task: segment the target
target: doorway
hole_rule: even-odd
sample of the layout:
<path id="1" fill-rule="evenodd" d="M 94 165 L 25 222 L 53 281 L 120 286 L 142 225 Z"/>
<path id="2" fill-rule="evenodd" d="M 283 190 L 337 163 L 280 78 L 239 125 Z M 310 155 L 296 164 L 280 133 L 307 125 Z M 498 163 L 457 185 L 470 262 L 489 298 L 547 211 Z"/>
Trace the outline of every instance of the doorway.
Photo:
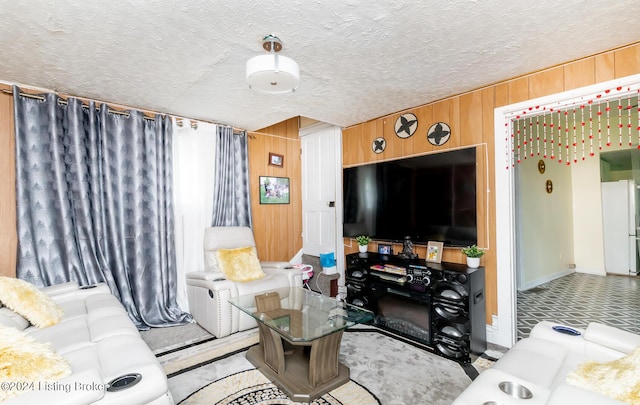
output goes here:
<path id="1" fill-rule="evenodd" d="M 636 147 L 612 151 L 600 153 L 600 173 L 602 196 L 602 208 L 605 268 L 607 274 L 638 276 L 640 266 L 638 241 L 639 235 L 640 218 L 639 195 L 638 185 L 640 185 L 640 150 Z"/>
<path id="2" fill-rule="evenodd" d="M 317 123 L 310 126 L 300 129 L 302 164 L 302 184 L 303 254 L 318 257 L 322 254 L 335 253 L 336 266 L 340 274 L 344 275 L 344 253 L 342 243 L 338 243 L 342 234 L 342 225 L 341 152 L 341 128 L 323 123 Z M 344 276 L 341 276 L 340 285 L 344 285 Z"/>
<path id="3" fill-rule="evenodd" d="M 515 157 L 512 151 L 521 151 L 521 145 L 514 145 L 513 124 L 522 113 L 539 109 L 561 109 L 586 103 L 590 100 L 604 101 L 603 93 L 610 97 L 628 97 L 633 94 L 636 98 L 640 84 L 640 75 L 632 76 L 579 89 L 495 109 L 495 176 L 496 216 L 497 268 L 498 314 L 491 338 L 492 342 L 509 347 L 516 341 L 516 270 L 520 253 L 518 247 L 518 207 L 516 203 L 516 176 L 515 165 L 522 162 L 514 162 Z M 573 221 L 573 238 L 574 264 L 589 270 L 594 262 L 584 257 L 603 251 L 600 197 L 600 188 L 584 187 L 583 181 L 590 178 L 599 184 L 599 160 L 589 153 L 589 148 L 571 148 L 572 143 L 580 145 L 580 138 L 572 138 L 577 132 L 568 131 L 565 146 L 569 145 L 564 164 L 571 166 L 572 174 L 571 186 L 573 190 L 572 205 L 573 218 L 580 218 L 580 221 Z M 557 185 L 553 184 L 552 193 L 558 192 Z M 578 154 L 573 151 L 586 152 L 587 156 Z M 604 264 L 603 252 L 599 261 Z M 595 175 L 589 177 L 589 173 L 595 171 Z M 585 145 L 590 146 L 588 138 Z M 537 152 L 534 148 L 528 152 Z M 584 243 L 589 238 L 595 239 Z M 597 142 L 595 148 L 600 148 Z M 612 142 L 607 139 L 605 143 Z"/>

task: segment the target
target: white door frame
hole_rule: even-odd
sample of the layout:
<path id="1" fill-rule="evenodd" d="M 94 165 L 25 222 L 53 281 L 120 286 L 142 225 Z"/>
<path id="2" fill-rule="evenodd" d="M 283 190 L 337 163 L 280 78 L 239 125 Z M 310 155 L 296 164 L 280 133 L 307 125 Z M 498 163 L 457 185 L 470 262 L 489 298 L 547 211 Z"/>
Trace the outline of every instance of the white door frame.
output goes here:
<path id="1" fill-rule="evenodd" d="M 515 169 L 511 167 L 507 170 L 507 151 L 510 129 L 510 118 L 533 106 L 541 106 L 557 107 L 574 102 L 579 103 L 583 100 L 589 99 L 606 90 L 622 87 L 620 91 L 610 93 L 601 97 L 615 97 L 638 92 L 637 86 L 632 90 L 626 90 L 627 87 L 640 83 L 640 74 L 638 74 L 577 89 L 509 105 L 494 109 L 494 132 L 496 227 L 498 315 L 494 321 L 489 341 L 510 348 L 516 341 L 517 335 L 516 326 L 516 245 L 515 188 Z"/>

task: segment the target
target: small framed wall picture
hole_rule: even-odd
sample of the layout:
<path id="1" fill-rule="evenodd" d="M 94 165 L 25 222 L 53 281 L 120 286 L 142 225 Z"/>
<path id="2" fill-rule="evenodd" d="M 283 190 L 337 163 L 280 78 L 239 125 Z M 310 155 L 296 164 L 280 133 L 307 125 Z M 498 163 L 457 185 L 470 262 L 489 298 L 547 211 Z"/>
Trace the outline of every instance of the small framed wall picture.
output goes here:
<path id="1" fill-rule="evenodd" d="M 284 161 L 284 157 L 285 156 L 269 152 L 269 165 L 273 166 L 282 167 L 283 167 Z"/>
<path id="2" fill-rule="evenodd" d="M 443 250 L 443 242 L 429 241 L 427 246 L 426 261 L 430 262 L 441 263 Z"/>
<path id="3" fill-rule="evenodd" d="M 391 255 L 392 253 L 392 245 L 388 244 L 378 244 L 378 253 L 382 255 Z"/>
<path id="4" fill-rule="evenodd" d="M 259 176 L 259 200 L 260 204 L 290 204 L 290 193 L 289 195 L 290 182 L 289 178 L 277 177 Z"/>

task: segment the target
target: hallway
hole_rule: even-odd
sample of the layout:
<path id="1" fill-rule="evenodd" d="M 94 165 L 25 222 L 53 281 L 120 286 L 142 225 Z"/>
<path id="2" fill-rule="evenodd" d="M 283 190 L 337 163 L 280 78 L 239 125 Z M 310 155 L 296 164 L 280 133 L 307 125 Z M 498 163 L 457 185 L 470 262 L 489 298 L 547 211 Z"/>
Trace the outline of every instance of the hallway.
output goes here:
<path id="1" fill-rule="evenodd" d="M 528 336 L 533 326 L 540 321 L 546 320 L 553 321 L 567 325 L 582 328 L 586 327 L 588 323 L 594 321 L 602 323 L 635 333 L 640 334 L 640 322 L 638 312 L 640 305 L 640 292 L 638 288 L 638 277 L 614 276 L 602 276 L 579 273 L 573 273 L 526 291 L 519 291 L 517 295 L 517 318 L 518 340 Z"/>

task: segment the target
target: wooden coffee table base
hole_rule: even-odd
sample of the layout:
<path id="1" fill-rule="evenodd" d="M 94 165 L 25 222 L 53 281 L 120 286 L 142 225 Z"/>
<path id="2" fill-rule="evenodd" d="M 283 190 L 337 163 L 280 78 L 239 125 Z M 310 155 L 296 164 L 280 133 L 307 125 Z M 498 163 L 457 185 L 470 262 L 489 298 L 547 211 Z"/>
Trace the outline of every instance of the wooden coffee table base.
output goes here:
<path id="1" fill-rule="evenodd" d="M 296 402 L 310 402 L 328 392 L 348 382 L 350 377 L 349 369 L 338 361 L 339 351 L 343 331 L 337 332 L 309 342 L 299 343 L 294 343 L 286 341 L 276 332 L 264 325 L 259 324 L 260 334 L 260 344 L 249 349 L 246 357 L 256 368 L 287 395 L 292 400 Z"/>

